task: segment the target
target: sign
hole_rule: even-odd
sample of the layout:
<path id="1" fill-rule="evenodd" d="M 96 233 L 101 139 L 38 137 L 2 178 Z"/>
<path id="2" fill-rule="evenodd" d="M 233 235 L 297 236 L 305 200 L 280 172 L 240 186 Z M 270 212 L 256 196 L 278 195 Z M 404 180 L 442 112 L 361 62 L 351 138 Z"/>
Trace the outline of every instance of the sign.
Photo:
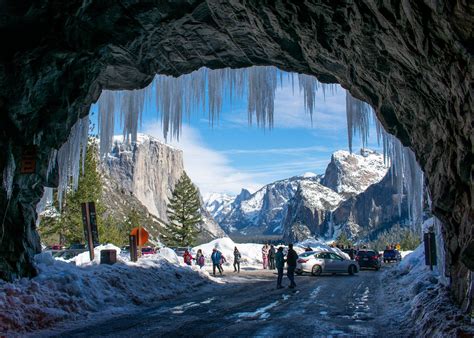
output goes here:
<path id="1" fill-rule="evenodd" d="M 148 233 L 144 228 L 140 227 L 136 227 L 131 230 L 130 235 L 132 235 L 136 237 L 138 246 L 142 246 L 148 241 L 149 235 Z"/>
<path id="2" fill-rule="evenodd" d="M 88 246 L 90 255 L 90 260 L 93 261 L 94 259 L 94 247 L 99 245 L 98 232 L 97 226 L 95 205 L 94 202 L 81 203 L 82 211 L 82 216 L 84 228 L 84 234 L 87 246 Z"/>
<path id="3" fill-rule="evenodd" d="M 129 236 L 130 252 L 130 259 L 132 262 L 136 262 L 138 258 L 137 251 L 137 243 L 136 236 L 132 235 Z"/>
<path id="4" fill-rule="evenodd" d="M 430 266 L 431 271 L 433 266 L 437 265 L 436 243 L 435 233 L 433 232 L 429 232 L 424 234 L 424 244 L 425 260 L 425 264 Z"/>
<path id="5" fill-rule="evenodd" d="M 33 145 L 29 146 L 23 146 L 22 151 L 20 163 L 20 173 L 23 174 L 31 174 L 35 173 L 36 169 L 36 160 L 37 150 L 36 146 Z"/>

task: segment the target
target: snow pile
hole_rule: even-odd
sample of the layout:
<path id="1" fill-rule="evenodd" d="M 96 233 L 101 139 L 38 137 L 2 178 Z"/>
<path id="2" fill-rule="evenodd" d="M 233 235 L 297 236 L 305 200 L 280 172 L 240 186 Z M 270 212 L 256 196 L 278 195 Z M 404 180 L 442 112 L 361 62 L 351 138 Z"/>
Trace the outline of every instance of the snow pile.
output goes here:
<path id="1" fill-rule="evenodd" d="M 318 252 L 321 251 L 328 251 L 333 252 L 344 258 L 349 259 L 350 259 L 349 255 L 348 255 L 338 248 L 334 247 L 336 248 L 331 247 L 325 243 L 313 238 L 309 238 L 305 240 L 294 244 L 294 248 L 297 253 L 300 254 L 305 251 L 306 248 L 309 247 L 314 251 Z"/>
<path id="2" fill-rule="evenodd" d="M 121 249 L 111 244 L 107 244 L 105 245 L 101 245 L 94 248 L 94 259 L 92 263 L 90 260 L 90 255 L 89 251 L 84 252 L 68 260 L 63 260 L 65 261 L 70 263 L 74 263 L 75 265 L 80 266 L 95 264 L 100 264 L 100 252 L 103 250 L 116 250 L 117 254 L 116 252 L 117 257 L 119 257 L 121 252 Z M 64 259 L 59 258 L 57 259 L 62 260 Z"/>
<path id="3" fill-rule="evenodd" d="M 237 247 L 241 255 L 241 265 L 248 266 L 257 266 L 263 264 L 262 257 L 262 244 L 246 243 L 237 243 L 233 242 L 231 238 L 225 237 L 227 238 L 220 238 L 212 241 L 208 243 L 197 246 L 192 249 L 193 256 L 200 249 L 201 249 L 206 259 L 206 264 L 212 264 L 211 259 L 212 250 L 216 248 L 223 254 L 227 261 L 227 265 L 233 264 L 234 255 L 233 254 L 235 246 Z"/>
<path id="4" fill-rule="evenodd" d="M 92 314 L 106 310 L 107 315 L 122 313 L 140 305 L 151 305 L 160 300 L 167 299 L 183 292 L 192 292 L 196 288 L 213 280 L 208 273 L 195 267 L 179 266 L 176 254 L 169 249 L 161 249 L 159 254 L 143 257 L 137 263 L 120 261 L 113 265 L 102 265 L 91 262 L 81 256 L 73 260 L 77 265 L 54 259 L 50 253 L 45 252 L 35 256 L 35 264 L 39 271 L 38 276 L 32 279 L 22 279 L 12 283 L 0 282 L 0 335 L 49 328 L 61 322 L 90 318 Z"/>
<path id="5" fill-rule="evenodd" d="M 429 267 L 425 265 L 423 243 L 414 251 L 406 256 L 398 266 L 387 271 L 384 276 L 384 290 L 391 290 L 385 294 L 385 302 L 392 305 L 387 309 L 390 313 L 386 320 L 390 321 L 395 318 L 400 321 L 398 327 L 403 327 L 406 332 L 399 332 L 403 336 L 408 335 L 437 337 L 458 336 L 464 333 L 468 336 L 474 334 L 474 327 L 469 324 L 470 319 L 461 312 L 452 302 L 448 288 L 441 283 L 441 278 L 436 271 L 430 271 Z"/>

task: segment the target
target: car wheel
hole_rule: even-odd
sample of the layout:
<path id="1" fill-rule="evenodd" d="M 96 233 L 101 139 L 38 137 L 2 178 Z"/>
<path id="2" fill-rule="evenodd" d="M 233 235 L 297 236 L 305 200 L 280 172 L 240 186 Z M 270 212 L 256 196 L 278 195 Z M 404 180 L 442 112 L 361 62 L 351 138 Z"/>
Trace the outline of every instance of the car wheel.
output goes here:
<path id="1" fill-rule="evenodd" d="M 348 271 L 349 275 L 353 275 L 355 274 L 357 270 L 355 266 L 354 265 L 350 265 Z"/>
<path id="2" fill-rule="evenodd" d="M 322 270 L 321 266 L 317 265 L 314 265 L 312 268 L 311 274 L 314 276 L 319 276 L 322 272 Z"/>

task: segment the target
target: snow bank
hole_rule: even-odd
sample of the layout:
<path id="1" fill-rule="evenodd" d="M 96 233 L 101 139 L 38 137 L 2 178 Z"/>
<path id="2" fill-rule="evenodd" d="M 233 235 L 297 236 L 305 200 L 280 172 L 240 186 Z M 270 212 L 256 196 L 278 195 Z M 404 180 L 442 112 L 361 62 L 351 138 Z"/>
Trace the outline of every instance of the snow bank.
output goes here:
<path id="1" fill-rule="evenodd" d="M 35 264 L 39 271 L 39 275 L 32 279 L 22 279 L 12 283 L 0 281 L 0 335 L 9 333 L 31 331 L 51 327 L 65 320 L 71 321 L 89 317 L 94 313 L 105 311 L 109 314 L 122 312 L 139 305 L 150 305 L 161 299 L 166 299 L 184 292 L 192 292 L 196 288 L 211 281 L 209 274 L 194 267 L 180 266 L 176 254 L 169 249 L 161 249 L 159 253 L 141 258 L 138 262 L 124 262 L 118 257 L 120 261 L 113 265 L 99 265 L 96 260 L 91 263 L 81 255 L 71 260 L 77 265 L 54 259 L 49 252 L 41 253 L 35 257 Z M 95 256 L 101 257 L 98 251 Z"/>
<path id="2" fill-rule="evenodd" d="M 399 326 L 409 331 L 407 334 L 417 336 L 443 337 L 450 336 L 459 336 L 462 331 L 467 336 L 474 334 L 474 329 L 470 323 L 470 319 L 461 312 L 452 302 L 448 288 L 441 283 L 441 278 L 436 271 L 432 271 L 425 265 L 423 244 L 408 255 L 395 267 L 387 271 L 383 277 L 384 281 L 384 289 L 391 291 L 386 293 L 386 302 L 392 305 L 387 311 L 391 311 L 390 318 L 398 318 L 401 322 Z M 406 334 L 401 331 L 402 336 Z"/>
<path id="3" fill-rule="evenodd" d="M 347 259 L 350 259 L 349 255 L 345 253 L 341 250 L 339 248 L 335 248 L 331 247 L 324 242 L 318 240 L 314 238 L 309 238 L 305 240 L 294 244 L 294 248 L 297 253 L 300 254 L 305 251 L 306 248 L 309 247 L 314 251 L 330 251 L 335 253 Z"/>
<path id="4" fill-rule="evenodd" d="M 233 242 L 231 238 L 225 237 L 227 238 L 222 238 L 216 239 L 208 243 L 197 246 L 192 249 L 193 255 L 200 249 L 201 249 L 206 259 L 206 264 L 211 264 L 211 259 L 210 259 L 213 249 L 216 248 L 223 254 L 227 261 L 226 265 L 233 264 L 233 255 L 234 249 L 236 246 L 241 254 L 241 265 L 248 266 L 257 266 L 263 264 L 262 255 L 262 244 L 246 243 L 237 243 Z"/>

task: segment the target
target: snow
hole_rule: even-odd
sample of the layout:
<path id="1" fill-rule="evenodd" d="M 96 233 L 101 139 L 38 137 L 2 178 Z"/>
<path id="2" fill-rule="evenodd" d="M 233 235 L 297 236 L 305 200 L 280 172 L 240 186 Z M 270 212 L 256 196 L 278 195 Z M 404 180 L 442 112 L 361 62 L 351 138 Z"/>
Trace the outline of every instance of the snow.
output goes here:
<path id="1" fill-rule="evenodd" d="M 99 265 L 97 258 L 91 263 L 88 258 L 88 252 L 68 262 L 54 259 L 48 251 L 35 256 L 35 265 L 40 273 L 32 279 L 23 279 L 8 283 L 0 280 L 0 336 L 47 328 L 58 325 L 64 321 L 74 321 L 87 320 L 91 314 L 98 318 L 97 312 L 109 315 L 133 311 L 137 306 L 156 304 L 157 301 L 167 299 L 183 292 L 192 292 L 197 288 L 214 280 L 207 272 L 198 268 L 179 265 L 177 255 L 170 249 L 161 249 L 158 254 L 143 257 L 137 262 L 128 262 L 119 256 L 116 265 Z M 121 250 L 109 245 L 101 248 Z M 96 257 L 100 257 L 99 248 L 97 248 Z"/>
<path id="2" fill-rule="evenodd" d="M 437 337 L 458 336 L 461 329 L 468 335 L 474 334 L 474 327 L 469 325 L 470 319 L 461 312 L 453 303 L 448 288 L 441 281 L 441 277 L 436 269 L 432 271 L 425 265 L 424 252 L 424 247 L 422 243 L 417 249 L 406 255 L 396 267 L 387 271 L 383 276 L 385 289 L 391 291 L 386 293 L 385 303 L 390 303 L 388 318 L 396 318 L 401 322 L 399 326 L 409 331 L 411 335 Z M 400 331 L 401 336 L 405 334 Z"/>
<path id="3" fill-rule="evenodd" d="M 359 194 L 367 189 L 371 185 L 380 182 L 387 173 L 388 169 L 384 162 L 383 155 L 368 149 L 361 149 L 361 155 L 351 153 L 344 150 L 340 150 L 333 153 L 332 159 L 341 173 L 336 190 L 339 193 L 346 194 Z"/>
<path id="4" fill-rule="evenodd" d="M 223 254 L 227 261 L 226 265 L 230 265 L 233 264 L 234 253 L 234 249 L 236 246 L 241 254 L 241 265 L 246 266 L 259 266 L 263 263 L 262 258 L 262 244 L 248 243 L 235 243 L 231 238 L 225 237 L 227 238 L 222 238 L 216 239 L 208 243 L 197 246 L 192 249 L 193 255 L 200 249 L 201 249 L 206 259 L 206 263 L 210 264 L 210 259 L 213 249 L 216 248 Z"/>
<path id="5" fill-rule="evenodd" d="M 301 195 L 306 202 L 312 207 L 321 210 L 328 210 L 332 211 L 337 208 L 337 207 L 343 199 L 339 194 L 315 181 L 307 180 L 303 180 L 299 182 L 299 190 Z"/>
<path id="6" fill-rule="evenodd" d="M 305 178 L 313 178 L 319 176 L 315 173 L 311 172 L 307 172 L 303 174 L 302 177 Z"/>

